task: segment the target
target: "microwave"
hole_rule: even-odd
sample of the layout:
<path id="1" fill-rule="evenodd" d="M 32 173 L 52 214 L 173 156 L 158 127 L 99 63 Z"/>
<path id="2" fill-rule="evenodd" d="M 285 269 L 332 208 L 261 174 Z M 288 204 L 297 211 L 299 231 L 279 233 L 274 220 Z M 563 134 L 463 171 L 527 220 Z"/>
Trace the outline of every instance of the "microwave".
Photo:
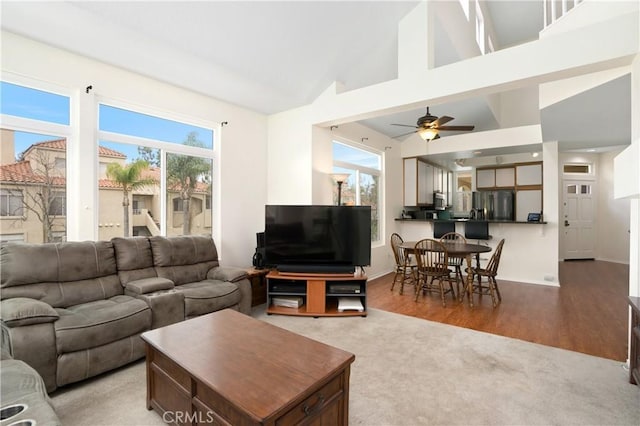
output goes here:
<path id="1" fill-rule="evenodd" d="M 433 197 L 433 203 L 434 209 L 439 210 L 445 210 L 446 204 L 446 199 L 445 194 L 444 194 L 440 192 L 434 192 Z"/>

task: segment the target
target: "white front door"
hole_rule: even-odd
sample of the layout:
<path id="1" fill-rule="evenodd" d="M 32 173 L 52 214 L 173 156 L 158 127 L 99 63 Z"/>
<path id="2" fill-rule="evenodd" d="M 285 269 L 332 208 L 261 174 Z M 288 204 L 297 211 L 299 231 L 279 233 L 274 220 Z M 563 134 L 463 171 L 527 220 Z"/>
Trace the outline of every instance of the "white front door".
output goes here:
<path id="1" fill-rule="evenodd" d="M 594 251 L 596 234 L 595 229 L 594 213 L 595 207 L 595 181 L 580 181 L 564 180 L 563 185 L 563 209 L 562 222 L 559 224 L 562 230 L 561 235 L 563 239 L 562 243 L 563 251 L 561 254 L 563 259 L 592 259 L 596 256 Z"/>

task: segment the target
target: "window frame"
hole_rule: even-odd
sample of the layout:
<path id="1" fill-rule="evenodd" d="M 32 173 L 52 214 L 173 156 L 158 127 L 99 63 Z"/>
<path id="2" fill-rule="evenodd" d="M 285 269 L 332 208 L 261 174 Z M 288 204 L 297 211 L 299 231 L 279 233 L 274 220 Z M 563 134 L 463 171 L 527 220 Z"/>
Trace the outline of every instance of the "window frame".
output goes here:
<path id="1" fill-rule="evenodd" d="M 360 176 L 362 173 L 378 177 L 378 192 L 377 190 L 378 202 L 377 210 L 378 218 L 378 239 L 371 241 L 372 248 L 383 246 L 385 242 L 383 235 L 385 231 L 384 175 L 385 165 L 385 153 L 372 147 L 343 138 L 339 137 L 332 137 L 332 156 L 335 142 L 336 143 L 355 149 L 361 150 L 379 157 L 380 170 L 333 158 L 332 165 L 332 171 L 337 167 L 355 171 L 354 179 L 355 187 L 355 205 L 362 205 L 361 202 Z"/>
<path id="2" fill-rule="evenodd" d="M 211 215 L 211 235 L 219 235 L 221 230 L 220 217 L 220 189 L 219 184 L 220 180 L 219 159 L 221 132 L 222 123 L 202 120 L 172 112 L 162 111 L 152 107 L 141 107 L 137 105 L 100 96 L 96 98 L 95 106 L 97 115 L 96 126 L 96 154 L 101 141 L 105 142 L 147 147 L 160 150 L 160 186 L 159 195 L 160 199 L 159 212 L 160 231 L 162 235 L 167 235 L 168 211 L 169 203 L 174 201 L 168 199 L 166 186 L 167 178 L 167 155 L 171 154 L 192 156 L 204 158 L 211 161 L 212 167 L 211 173 L 212 181 L 218 182 L 218 186 L 212 186 L 211 197 L 215 202 L 216 210 Z M 158 118 L 211 130 L 213 139 L 211 148 L 202 148 L 137 136 L 129 135 L 100 129 L 100 119 L 99 115 L 100 105 L 104 105 Z M 97 189 L 98 198 L 97 202 L 99 207 L 99 190 Z M 95 162 L 98 162 L 97 153 Z"/>
<path id="3" fill-rule="evenodd" d="M 78 120 L 74 112 L 77 107 L 77 96 L 74 90 L 41 80 L 36 80 L 10 72 L 3 72 L 0 80 L 7 83 L 68 98 L 69 102 L 69 123 L 65 124 L 0 113 L 0 121 L 3 129 L 19 132 L 39 134 L 66 140 L 65 158 L 73 157 L 75 141 L 74 130 L 78 124 Z M 70 180 L 70 169 L 65 159 L 64 179 L 65 183 L 65 207 L 76 203 L 80 196 L 77 191 L 69 190 Z M 64 240 L 69 240 L 70 224 L 77 220 L 77 215 L 74 211 L 73 215 L 64 215 Z M 22 216 L 0 216 L 4 218 L 21 218 L 25 221 L 28 213 L 23 207 Z M 52 231 L 60 236 L 61 231 Z M 26 234 L 22 233 L 23 241 Z"/>

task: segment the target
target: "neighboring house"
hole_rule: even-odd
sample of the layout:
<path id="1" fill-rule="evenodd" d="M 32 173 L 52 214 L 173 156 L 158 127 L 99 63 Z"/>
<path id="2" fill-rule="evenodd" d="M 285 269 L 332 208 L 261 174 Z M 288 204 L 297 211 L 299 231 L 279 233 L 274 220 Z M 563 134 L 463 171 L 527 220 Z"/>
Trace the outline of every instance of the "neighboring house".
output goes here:
<path id="1" fill-rule="evenodd" d="M 0 241 L 9 241 L 50 242 L 66 240 L 66 213 L 65 140 L 46 141 L 31 145 L 21 156 L 19 160 L 15 160 L 13 137 L 12 132 L 2 131 L 1 146 L 3 153 L 3 162 L 0 166 Z"/>
<path id="2" fill-rule="evenodd" d="M 22 154 L 19 161 L 15 160 L 13 132 L 3 131 L 1 141 L 3 155 L 0 167 L 0 197 L 1 205 L 0 228 L 0 241 L 51 242 L 66 240 L 66 139 L 60 139 L 40 142 L 32 145 Z M 127 156 L 107 147 L 99 146 L 100 175 L 98 181 L 99 239 L 105 240 L 124 235 L 123 227 L 122 188 L 106 175 L 107 164 L 114 162 L 126 164 Z M 136 189 L 130 196 L 130 235 L 160 235 L 161 204 L 160 184 Z M 192 197 L 190 209 L 192 228 L 196 233 L 211 233 L 211 198 L 208 194 L 208 185 L 198 183 Z M 178 190 L 172 188 L 167 195 L 167 235 L 182 235 L 183 216 L 182 205 Z M 159 167 L 152 167 L 143 175 L 159 182 L 161 174 Z M 43 200 L 42 193 L 50 193 L 45 202 L 37 203 L 38 199 Z M 51 218 L 43 221 L 43 216 Z"/>

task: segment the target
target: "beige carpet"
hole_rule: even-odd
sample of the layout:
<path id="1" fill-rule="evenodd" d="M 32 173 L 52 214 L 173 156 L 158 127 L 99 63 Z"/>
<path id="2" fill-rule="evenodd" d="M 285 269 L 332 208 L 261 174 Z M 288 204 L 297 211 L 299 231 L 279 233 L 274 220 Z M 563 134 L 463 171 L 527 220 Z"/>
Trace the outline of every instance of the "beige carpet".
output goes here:
<path id="1" fill-rule="evenodd" d="M 351 369 L 350 424 L 356 425 L 640 425 L 640 389 L 628 383 L 628 373 L 619 362 L 376 310 L 370 309 L 368 318 L 310 318 L 265 315 L 260 306 L 253 314 L 257 318 L 354 353 L 357 357 Z M 163 425 L 161 417 L 145 408 L 146 389 L 144 363 L 140 362 L 95 379 L 57 391 L 51 398 L 64 425 Z"/>

